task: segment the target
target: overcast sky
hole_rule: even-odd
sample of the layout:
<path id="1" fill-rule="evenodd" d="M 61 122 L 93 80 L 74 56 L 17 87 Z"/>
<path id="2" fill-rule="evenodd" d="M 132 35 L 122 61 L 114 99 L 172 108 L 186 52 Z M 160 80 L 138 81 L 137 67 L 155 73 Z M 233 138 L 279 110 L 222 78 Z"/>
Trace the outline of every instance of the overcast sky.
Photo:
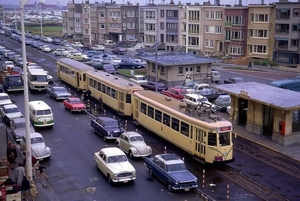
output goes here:
<path id="1" fill-rule="evenodd" d="M 46 4 L 60 4 L 65 5 L 72 0 L 43 0 L 41 1 L 45 1 Z M 257 4 L 262 1 L 260 0 L 242 0 L 243 4 L 243 5 L 252 4 Z M 181 0 L 181 1 L 183 4 L 188 3 L 195 3 L 197 2 L 201 4 L 205 1 L 209 1 L 207 0 Z M 5 0 L 0 0 L 0 4 L 6 4 L 9 2 L 10 4 L 14 4 L 18 5 L 19 4 L 19 0 L 9 0 L 11 1 Z M 233 5 L 238 3 L 238 0 L 221 0 L 221 4 L 229 4 Z M 150 1 L 148 0 L 131 0 L 130 2 L 134 4 L 135 4 L 139 1 L 140 5 L 144 5 Z M 121 4 L 121 3 L 125 3 L 128 1 L 126 0 L 112 0 L 115 1 Z M 267 4 L 275 2 L 278 2 L 279 0 L 274 1 L 269 0 L 265 0 L 266 5 Z M 162 4 L 164 2 L 161 0 L 154 0 L 154 3 Z M 36 2 L 40 2 L 40 0 L 30 0 L 29 3 L 32 4 Z M 86 0 L 74 0 L 76 4 L 77 3 L 81 3 Z M 110 0 L 104 0 L 106 1 L 98 0 L 99 3 L 104 2 L 110 2 Z M 94 3 L 96 1 L 94 0 L 90 0 L 90 3 Z M 169 0 L 165 0 L 165 3 L 169 3 L 171 1 Z M 177 4 L 179 1 L 180 0 L 175 0 L 173 1 Z M 296 2 L 299 0 L 289 0 L 292 2 Z M 214 1 L 215 0 L 211 0 L 212 5 Z"/>

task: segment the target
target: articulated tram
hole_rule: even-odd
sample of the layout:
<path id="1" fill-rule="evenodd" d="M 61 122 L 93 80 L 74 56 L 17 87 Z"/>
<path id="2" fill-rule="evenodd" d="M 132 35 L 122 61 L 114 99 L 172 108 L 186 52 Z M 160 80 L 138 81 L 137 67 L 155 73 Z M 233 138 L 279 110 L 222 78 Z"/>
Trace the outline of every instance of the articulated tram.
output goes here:
<path id="1" fill-rule="evenodd" d="M 97 99 L 102 98 L 104 104 L 123 115 L 130 116 L 139 124 L 156 134 L 174 144 L 194 156 L 197 160 L 212 164 L 217 163 L 228 163 L 233 161 L 232 124 L 228 121 L 214 114 L 202 113 L 189 110 L 182 102 L 152 91 L 143 90 L 140 86 L 132 83 L 125 79 L 99 71 L 96 71 L 89 66 L 80 62 L 65 58 L 57 60 L 58 77 L 74 87 L 81 90 L 90 90 L 93 97 Z"/>

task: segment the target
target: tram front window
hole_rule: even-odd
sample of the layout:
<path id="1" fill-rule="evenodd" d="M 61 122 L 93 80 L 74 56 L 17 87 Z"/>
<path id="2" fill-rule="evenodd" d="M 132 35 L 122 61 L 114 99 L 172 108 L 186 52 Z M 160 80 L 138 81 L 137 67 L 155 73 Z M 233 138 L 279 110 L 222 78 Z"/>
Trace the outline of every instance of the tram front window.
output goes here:
<path id="1" fill-rule="evenodd" d="M 226 146 L 230 145 L 230 132 L 225 132 L 223 133 L 219 133 L 219 142 L 220 146 Z"/>

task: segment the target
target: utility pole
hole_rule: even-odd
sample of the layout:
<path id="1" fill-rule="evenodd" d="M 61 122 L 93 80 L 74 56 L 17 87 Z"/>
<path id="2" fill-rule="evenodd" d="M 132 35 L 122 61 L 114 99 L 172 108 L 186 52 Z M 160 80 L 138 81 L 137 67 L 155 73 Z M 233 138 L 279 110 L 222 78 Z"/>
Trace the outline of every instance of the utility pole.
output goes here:
<path id="1" fill-rule="evenodd" d="M 155 53 L 156 57 L 155 58 L 155 62 L 156 60 L 155 64 L 156 82 L 155 91 L 158 92 L 157 83 L 158 85 L 158 62 L 157 64 L 158 60 L 158 35 L 156 35 L 156 39 L 155 46 L 156 44 Z"/>

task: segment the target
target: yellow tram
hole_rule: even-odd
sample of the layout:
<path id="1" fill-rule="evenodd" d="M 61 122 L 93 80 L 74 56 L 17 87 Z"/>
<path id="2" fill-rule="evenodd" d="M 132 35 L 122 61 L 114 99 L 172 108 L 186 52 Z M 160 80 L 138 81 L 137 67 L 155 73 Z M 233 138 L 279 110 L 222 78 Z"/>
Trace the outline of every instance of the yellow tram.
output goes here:
<path id="1" fill-rule="evenodd" d="M 94 70 L 91 67 L 83 63 L 67 58 L 62 58 L 57 60 L 57 72 L 58 78 L 74 87 L 79 90 L 87 90 L 87 86 L 86 73 L 87 71 Z"/>
<path id="2" fill-rule="evenodd" d="M 215 115 L 209 114 L 203 114 L 188 112 L 182 102 L 170 98 L 164 95 L 149 91 L 138 91 L 133 94 L 133 119 L 139 124 L 174 144 L 192 155 L 197 159 L 206 163 L 228 163 L 233 161 L 232 125 L 230 122 Z"/>
<path id="3" fill-rule="evenodd" d="M 92 96 L 97 99 L 101 97 L 104 103 L 108 106 L 122 115 L 131 116 L 132 114 L 132 95 L 134 92 L 143 90 L 142 87 L 127 80 L 101 71 L 96 71 L 88 71 L 86 74 L 88 82 L 88 88 L 91 92 Z"/>

